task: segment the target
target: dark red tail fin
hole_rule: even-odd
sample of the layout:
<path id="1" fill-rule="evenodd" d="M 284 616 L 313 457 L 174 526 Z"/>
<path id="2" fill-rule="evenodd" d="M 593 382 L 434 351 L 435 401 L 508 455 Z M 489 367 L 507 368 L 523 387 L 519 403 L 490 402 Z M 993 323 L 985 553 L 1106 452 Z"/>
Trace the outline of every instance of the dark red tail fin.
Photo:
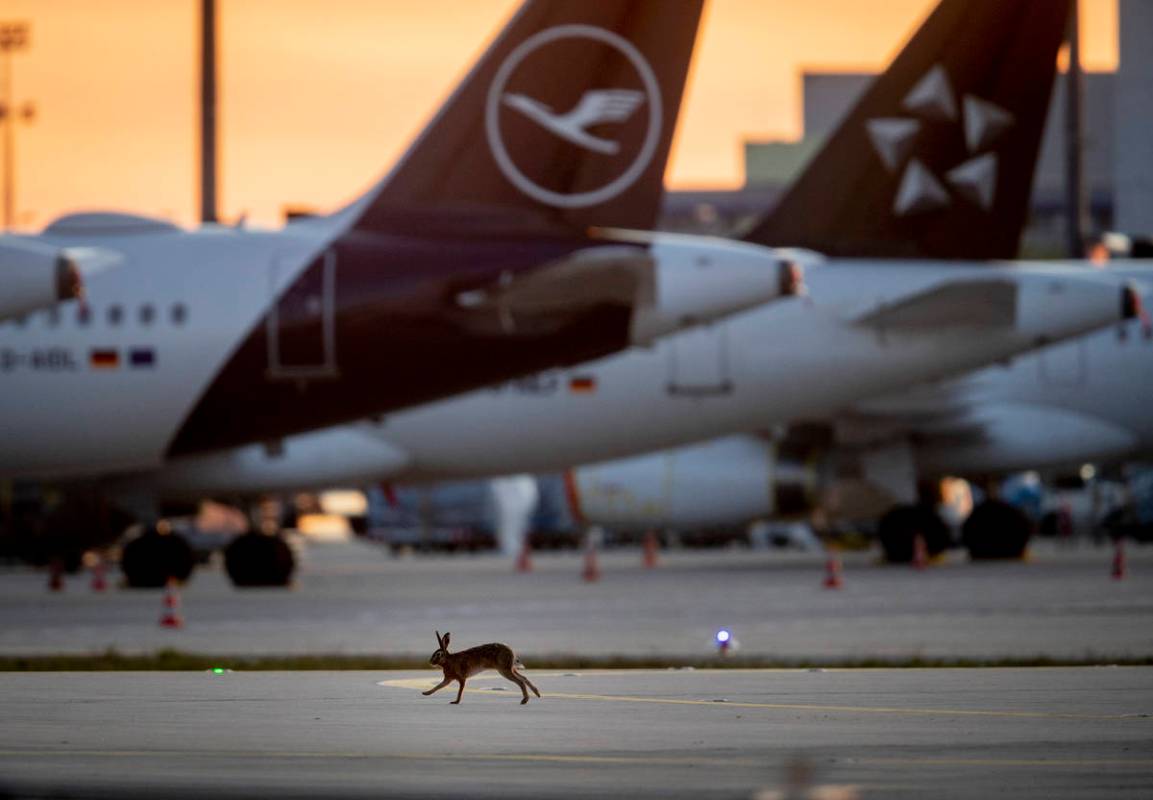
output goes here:
<path id="1" fill-rule="evenodd" d="M 836 256 L 911 257 L 986 259 L 1016 256 L 1056 71 L 1056 61 L 1069 14 L 1069 0 L 943 0 L 896 59 L 873 84 L 771 214 L 748 234 L 747 240 L 768 245 L 807 247 Z"/>
<path id="2" fill-rule="evenodd" d="M 658 212 L 664 171 L 704 0 L 527 0 L 389 176 L 352 207 L 356 229 L 448 234 L 459 231 L 582 229 L 592 226 L 651 228 Z"/>

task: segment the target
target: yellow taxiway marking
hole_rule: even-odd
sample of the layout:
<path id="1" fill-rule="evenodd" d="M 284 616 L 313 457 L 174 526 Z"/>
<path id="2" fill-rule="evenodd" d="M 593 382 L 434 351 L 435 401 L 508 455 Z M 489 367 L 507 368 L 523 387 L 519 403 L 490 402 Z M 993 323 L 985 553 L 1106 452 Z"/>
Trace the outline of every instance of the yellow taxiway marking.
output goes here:
<path id="1" fill-rule="evenodd" d="M 850 758 L 843 759 L 846 763 L 885 766 L 959 766 L 992 767 L 1004 766 L 1039 767 L 1153 767 L 1153 759 L 1063 759 L 1059 758 L 1051 759 L 941 758 L 934 757 L 922 758 Z"/>
<path id="2" fill-rule="evenodd" d="M 627 703 L 704 706 L 727 708 L 762 709 L 832 713 L 879 714 L 906 716 L 955 716 L 1028 719 L 1113 720 L 1147 720 L 1151 718 L 1126 714 L 1084 714 L 1060 712 L 969 709 L 913 708 L 780 703 L 767 703 L 718 700 L 559 692 L 542 692 L 545 698 Z M 424 690 L 436 685 L 438 680 L 425 678 L 381 680 L 378 685 L 391 687 Z M 465 689 L 470 694 L 491 695 L 491 689 Z M 441 691 L 452 693 L 456 687 L 451 686 Z M 490 675 L 476 678 L 476 680 L 492 679 Z M 553 677 L 542 674 L 533 677 Z"/>
<path id="3" fill-rule="evenodd" d="M 245 759 L 275 758 L 292 759 L 372 759 L 445 761 L 449 760 L 501 762 L 573 764 L 680 766 L 736 766 L 763 767 L 767 763 L 764 758 L 736 757 L 699 757 L 615 756 L 526 753 L 519 754 L 386 752 L 352 751 L 269 751 L 247 750 L 210 751 L 191 749 L 167 750 L 116 750 L 62 749 L 22 749 L 0 750 L 0 758 L 74 757 L 129 758 L 217 757 Z M 900 758 L 838 757 L 832 760 L 841 765 L 907 766 L 1008 767 L 1099 768 L 1107 767 L 1138 768 L 1153 768 L 1153 759 L 1060 759 Z"/>
<path id="4" fill-rule="evenodd" d="M 191 749 L 173 750 L 103 750 L 62 748 L 57 750 L 0 750 L 0 758 L 43 757 L 92 757 L 125 758 L 149 757 L 170 758 L 175 756 L 220 757 L 232 757 L 245 759 L 268 758 L 313 759 L 341 759 L 446 760 L 628 765 L 764 766 L 764 759 L 703 757 L 597 756 L 553 754 L 531 754 L 439 753 L 344 751 L 325 752 L 317 751 L 207 751 Z"/>

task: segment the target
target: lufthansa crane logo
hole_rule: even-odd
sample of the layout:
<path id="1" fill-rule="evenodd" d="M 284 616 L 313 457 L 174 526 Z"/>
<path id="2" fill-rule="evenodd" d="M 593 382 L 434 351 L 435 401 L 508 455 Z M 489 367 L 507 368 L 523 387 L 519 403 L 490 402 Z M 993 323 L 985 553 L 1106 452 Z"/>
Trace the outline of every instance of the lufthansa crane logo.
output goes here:
<path id="1" fill-rule="evenodd" d="M 648 167 L 659 143 L 663 118 L 660 89 L 652 68 L 634 45 L 617 34 L 590 25 L 566 25 L 547 29 L 528 38 L 513 50 L 497 71 L 487 97 L 485 121 L 487 139 L 496 164 L 504 176 L 523 193 L 546 205 L 562 208 L 583 208 L 606 202 L 630 188 Z M 610 48 L 630 65 L 640 87 L 614 86 L 587 90 L 574 102 L 558 107 L 526 91 L 510 90 L 509 85 L 527 59 L 542 48 L 560 43 L 571 45 L 582 40 Z M 530 176 L 532 171 L 518 164 L 507 146 L 502 113 L 506 113 L 533 126 L 544 135 L 563 142 L 588 156 L 623 160 L 634 147 L 636 153 L 602 185 L 587 190 L 569 193 L 543 185 L 541 180 Z M 638 147 L 625 145 L 619 135 L 627 124 L 645 117 L 646 126 Z"/>
<path id="2" fill-rule="evenodd" d="M 505 105 L 522 113 L 559 137 L 585 149 L 607 155 L 616 155 L 620 149 L 620 144 L 610 139 L 596 137 L 587 131 L 591 127 L 607 123 L 619 123 L 627 121 L 645 98 L 642 92 L 624 89 L 612 90 L 592 90 L 585 93 L 578 104 L 565 114 L 556 114 L 545 104 L 521 94 L 506 94 L 502 100 Z"/>

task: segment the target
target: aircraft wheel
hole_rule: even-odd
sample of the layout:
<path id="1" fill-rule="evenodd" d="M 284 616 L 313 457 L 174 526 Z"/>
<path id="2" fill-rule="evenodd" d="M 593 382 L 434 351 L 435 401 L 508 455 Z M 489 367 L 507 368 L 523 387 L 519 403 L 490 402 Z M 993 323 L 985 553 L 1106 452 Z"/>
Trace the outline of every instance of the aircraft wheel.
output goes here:
<path id="1" fill-rule="evenodd" d="M 282 587 L 290 585 L 296 564 L 292 551 L 282 537 L 255 533 L 248 533 L 235 538 L 225 551 L 225 568 L 234 585 L 240 587 Z"/>
<path id="2" fill-rule="evenodd" d="M 1059 515 L 1055 512 L 1046 512 L 1041 519 L 1038 528 L 1038 535 L 1045 538 L 1055 538 L 1059 535 L 1061 522 Z"/>
<path id="3" fill-rule="evenodd" d="M 898 505 L 886 513 L 879 522 L 878 533 L 885 561 L 894 564 L 906 564 L 912 562 L 914 555 L 914 541 L 918 534 L 923 537 L 929 557 L 933 557 L 945 551 L 950 546 L 950 534 L 948 528 L 934 509 L 923 505 Z"/>
<path id="4" fill-rule="evenodd" d="M 1019 559 L 1025 556 L 1032 529 L 1031 521 L 1021 510 L 1003 501 L 987 500 L 977 505 L 962 526 L 963 543 L 972 560 Z"/>
<path id="5" fill-rule="evenodd" d="M 190 577 L 195 565 L 194 553 L 188 542 L 178 534 L 162 534 L 153 529 L 128 542 L 122 549 L 120 566 L 126 585 L 133 588 L 163 588 L 171 577 L 184 582 Z"/>

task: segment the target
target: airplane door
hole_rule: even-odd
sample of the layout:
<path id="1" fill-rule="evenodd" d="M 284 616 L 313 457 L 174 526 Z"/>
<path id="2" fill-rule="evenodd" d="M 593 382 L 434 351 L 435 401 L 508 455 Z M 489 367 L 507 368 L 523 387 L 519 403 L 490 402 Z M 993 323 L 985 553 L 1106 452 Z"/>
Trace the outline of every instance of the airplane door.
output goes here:
<path id="1" fill-rule="evenodd" d="M 670 338 L 669 373 L 667 386 L 669 394 L 696 397 L 730 394 L 733 390 L 726 325 L 712 324 L 691 329 Z"/>
<path id="2" fill-rule="evenodd" d="M 271 265 L 270 281 L 273 300 L 267 323 L 268 359 L 268 377 L 272 379 L 302 380 L 307 379 L 330 379 L 338 376 L 335 348 L 335 298 L 336 252 L 330 249 L 323 254 L 319 268 L 308 267 L 286 290 L 284 284 L 295 276 L 287 257 L 274 259 Z"/>
<path id="3" fill-rule="evenodd" d="M 1040 362 L 1041 384 L 1056 387 L 1080 386 L 1084 384 L 1086 376 L 1086 355 L 1084 340 L 1077 340 L 1043 348 L 1041 352 Z"/>

